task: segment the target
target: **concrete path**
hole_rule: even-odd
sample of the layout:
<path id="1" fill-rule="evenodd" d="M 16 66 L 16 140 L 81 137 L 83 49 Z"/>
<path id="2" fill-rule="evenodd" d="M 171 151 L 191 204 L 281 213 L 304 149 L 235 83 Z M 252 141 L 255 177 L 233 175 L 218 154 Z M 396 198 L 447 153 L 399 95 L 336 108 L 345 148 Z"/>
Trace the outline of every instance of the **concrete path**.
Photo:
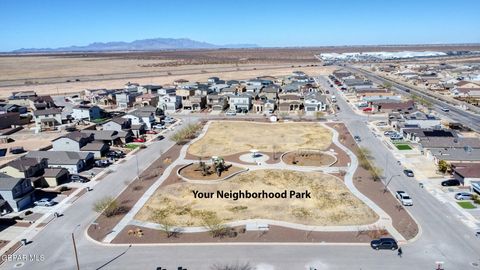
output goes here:
<path id="1" fill-rule="evenodd" d="M 336 130 L 328 126 L 320 124 L 333 132 L 332 142 L 348 154 L 351 161 L 350 167 L 324 167 L 302 166 L 289 165 L 281 161 L 279 163 L 271 164 L 263 163 L 248 165 L 232 162 L 228 162 L 236 166 L 245 168 L 249 170 L 262 170 L 266 169 L 289 170 L 305 172 L 316 172 L 333 173 L 342 170 L 346 172 L 344 179 L 345 184 L 352 194 L 358 198 L 374 211 L 380 217 L 375 223 L 366 225 L 340 226 L 312 226 L 280 221 L 264 219 L 256 219 L 237 221 L 226 224 L 232 226 L 244 225 L 248 223 L 255 222 L 263 223 L 273 225 L 277 225 L 300 230 L 313 231 L 356 231 L 377 228 L 385 228 L 394 237 L 400 241 L 405 241 L 404 237 L 393 227 L 391 217 L 377 205 L 357 189 L 353 183 L 353 176 L 358 166 L 358 161 L 355 154 L 339 142 L 339 135 Z M 168 166 L 164 172 L 137 202 L 134 206 L 121 220 L 114 228 L 111 233 L 104 238 L 102 242 L 109 243 L 128 225 L 134 225 L 143 226 L 154 229 L 162 229 L 158 224 L 147 222 L 142 222 L 134 219 L 135 215 L 139 212 L 149 199 L 156 191 L 161 184 L 166 180 L 171 173 L 178 173 L 172 171 L 176 166 L 189 164 L 197 161 L 185 159 L 187 152 L 189 146 L 202 138 L 206 133 L 210 125 L 211 121 L 204 126 L 198 137 L 189 142 L 181 148 L 179 157 Z M 201 227 L 181 227 L 180 230 L 186 233 L 207 231 Z M 215 181 L 207 184 L 217 184 L 219 181 Z"/>

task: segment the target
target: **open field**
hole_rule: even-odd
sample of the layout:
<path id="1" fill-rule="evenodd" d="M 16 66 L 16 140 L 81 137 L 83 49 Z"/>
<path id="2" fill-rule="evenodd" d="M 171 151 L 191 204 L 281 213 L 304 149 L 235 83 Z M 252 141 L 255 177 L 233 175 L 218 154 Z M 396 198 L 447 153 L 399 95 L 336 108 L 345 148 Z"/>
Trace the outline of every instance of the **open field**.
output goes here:
<path id="1" fill-rule="evenodd" d="M 315 152 L 304 153 L 302 152 L 295 151 L 285 154 L 281 159 L 286 163 L 290 165 L 305 166 L 328 166 L 336 161 L 335 157 L 327 154 Z"/>
<path id="2" fill-rule="evenodd" d="M 208 185 L 184 183 L 176 183 L 158 189 L 136 216 L 135 219 L 146 221 L 152 221 L 152 215 L 155 211 L 163 213 L 168 221 L 177 226 L 204 226 L 203 218 L 206 213 L 214 215 L 223 223 L 238 220 L 261 218 L 277 220 L 309 225 L 350 225 L 371 224 L 377 220 L 377 215 L 357 198 L 353 196 L 340 179 L 330 175 L 315 172 L 309 173 L 281 170 L 256 170 L 234 176 L 230 180 L 215 184 Z M 201 192 L 207 192 L 247 190 L 251 192 L 258 192 L 264 190 L 268 192 L 281 192 L 285 190 L 294 190 L 300 192 L 307 190 L 311 192 L 311 198 L 296 198 L 240 199 L 236 200 L 213 197 L 206 199 L 194 198 L 192 190 L 197 190 Z"/>
<path id="3" fill-rule="evenodd" d="M 188 149 L 188 153 L 198 156 L 223 156 L 243 152 L 247 152 L 252 149 L 256 149 L 262 152 L 284 152 L 297 150 L 300 148 L 310 148 L 324 150 L 332 143 L 332 133 L 320 124 L 310 123 L 258 123 L 235 121 L 212 121 L 205 135 L 199 140 L 193 143 Z"/>

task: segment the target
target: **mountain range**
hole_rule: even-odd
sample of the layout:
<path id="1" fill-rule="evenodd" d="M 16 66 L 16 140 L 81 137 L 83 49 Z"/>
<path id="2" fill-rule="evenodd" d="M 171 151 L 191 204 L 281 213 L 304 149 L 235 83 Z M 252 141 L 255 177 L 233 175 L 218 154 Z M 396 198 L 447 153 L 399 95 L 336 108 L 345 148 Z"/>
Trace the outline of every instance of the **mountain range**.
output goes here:
<path id="1" fill-rule="evenodd" d="M 207 49 L 230 48 L 255 48 L 260 46 L 253 44 L 237 44 L 217 45 L 205 42 L 197 41 L 185 38 L 174 39 L 172 38 L 156 38 L 152 39 L 147 39 L 137 40 L 130 42 L 96 42 L 83 46 L 74 46 L 55 48 L 22 48 L 11 52 L 16 53 L 30 53 L 53 52 L 78 52 L 99 51 L 103 52 L 110 51 L 146 51 L 165 50 L 188 49 Z"/>

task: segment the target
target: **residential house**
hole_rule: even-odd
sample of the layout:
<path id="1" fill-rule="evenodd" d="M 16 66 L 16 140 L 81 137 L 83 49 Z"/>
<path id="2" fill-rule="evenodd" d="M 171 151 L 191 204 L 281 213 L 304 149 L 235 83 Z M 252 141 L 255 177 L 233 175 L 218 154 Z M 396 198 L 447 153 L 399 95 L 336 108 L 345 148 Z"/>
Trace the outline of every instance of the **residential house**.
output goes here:
<path id="1" fill-rule="evenodd" d="M 63 168 L 46 168 L 44 173 L 43 176 L 43 187 L 55 187 L 61 184 L 68 182 L 69 178 L 69 174 L 67 169 Z"/>
<path id="2" fill-rule="evenodd" d="M 121 92 L 124 90 L 122 89 L 118 90 L 114 89 L 88 89 L 84 90 L 84 99 L 92 104 L 108 106 L 109 105 L 111 106 L 116 104 L 116 92 Z"/>
<path id="3" fill-rule="evenodd" d="M 213 110 L 214 111 L 222 111 L 227 109 L 228 107 L 228 99 L 226 96 L 215 94 L 211 94 L 207 95 L 207 106 L 208 108 Z"/>
<path id="4" fill-rule="evenodd" d="M 129 130 L 132 126 L 132 120 L 128 118 L 116 117 L 115 117 L 103 124 L 102 127 L 103 130 L 109 130 L 118 131 Z"/>
<path id="5" fill-rule="evenodd" d="M 20 115 L 19 113 L 15 113 L 11 112 L 13 113 L 0 113 L 0 130 L 3 129 L 10 128 L 13 126 L 17 125 L 26 124 L 20 119 Z"/>
<path id="6" fill-rule="evenodd" d="M 26 107 L 28 107 L 30 103 L 30 101 L 29 99 L 33 97 L 36 97 L 37 95 L 35 91 L 21 91 L 17 92 L 12 92 L 12 95 L 8 97 L 8 103 L 10 104 L 14 104 Z"/>
<path id="7" fill-rule="evenodd" d="M 151 130 L 152 129 L 152 125 L 156 122 L 155 119 L 155 113 L 150 111 L 142 111 L 137 109 L 121 117 L 126 118 L 131 119 L 132 129 L 134 129 L 133 125 L 134 126 L 145 126 L 143 127 L 147 130 Z"/>
<path id="8" fill-rule="evenodd" d="M 136 97 L 142 94 L 134 92 L 132 92 L 124 91 L 126 92 L 120 92 L 115 94 L 115 97 L 117 105 L 119 108 L 124 109 L 131 107 L 134 105 Z"/>
<path id="9" fill-rule="evenodd" d="M 182 97 L 178 96 L 174 93 L 172 94 L 168 94 L 164 95 L 159 98 L 158 106 L 162 111 L 167 112 L 174 112 L 182 107 Z"/>
<path id="10" fill-rule="evenodd" d="M 81 151 L 81 148 L 93 141 L 93 136 L 90 134 L 86 134 L 82 132 L 78 131 L 73 131 L 52 141 L 52 150 L 55 151 L 72 151 L 77 152 Z"/>
<path id="11" fill-rule="evenodd" d="M 68 170 L 72 174 L 76 174 L 87 168 L 93 164 L 94 160 L 94 154 L 90 152 L 84 152 L 62 151 L 31 151 L 26 154 L 26 157 L 35 158 L 44 158 L 48 159 L 48 164 L 50 168 L 64 168 Z"/>
<path id="12" fill-rule="evenodd" d="M 31 109 L 32 110 L 42 110 L 46 109 L 55 108 L 57 107 L 55 103 L 50 95 L 43 95 L 45 96 L 40 96 L 30 97 L 29 100 L 29 106 Z"/>
<path id="13" fill-rule="evenodd" d="M 4 102 L 0 103 L 0 113 L 14 113 L 12 112 L 18 113 L 21 115 L 25 115 L 28 113 L 28 109 L 27 107 L 15 104 L 7 103 L 2 103 Z"/>
<path id="14" fill-rule="evenodd" d="M 3 215 L 12 211 L 18 212 L 25 209 L 32 205 L 35 200 L 34 193 L 34 189 L 32 185 L 31 180 L 27 178 L 17 178 L 11 177 L 0 173 L 0 208 Z"/>
<path id="15" fill-rule="evenodd" d="M 102 118 L 103 114 L 103 111 L 98 106 L 94 105 L 95 106 L 85 105 L 78 105 L 73 107 L 71 117 L 76 120 L 86 120 L 90 121 Z"/>
<path id="16" fill-rule="evenodd" d="M 182 100 L 183 109 L 195 111 L 199 111 L 205 108 L 206 108 L 206 101 L 207 99 L 205 95 L 195 95 L 193 96 L 189 96 L 189 98 L 185 100 Z"/>
<path id="17" fill-rule="evenodd" d="M 86 134 L 89 135 L 93 135 L 94 141 L 102 143 L 110 146 L 121 145 L 131 142 L 133 134 L 132 134 L 131 130 L 125 130 L 127 131 L 119 130 L 121 131 L 113 130 L 82 130 L 81 132 Z"/>
<path id="18" fill-rule="evenodd" d="M 278 110 L 281 112 L 296 112 L 302 110 L 303 110 L 304 106 L 303 99 L 300 94 L 279 94 L 278 99 L 279 97 L 279 101 Z"/>
<path id="19" fill-rule="evenodd" d="M 44 174 L 44 169 L 48 167 L 48 160 L 44 158 L 36 159 L 38 158 L 29 158 L 24 156 L 17 159 L 11 161 L 7 163 L 1 168 L 0 167 L 0 172 L 7 175 L 11 177 L 20 178 L 35 178 L 40 176 Z"/>
<path id="20" fill-rule="evenodd" d="M 281 87 L 277 85 L 273 84 L 274 85 L 270 85 L 267 87 L 263 88 L 259 96 L 263 96 L 267 98 L 265 99 L 272 100 L 277 100 L 278 98 L 278 94 L 281 90 Z"/>
<path id="21" fill-rule="evenodd" d="M 251 109 L 252 105 L 252 98 L 250 95 L 242 94 L 240 95 L 235 95 L 229 96 L 229 109 L 232 110 L 239 112 L 247 112 Z"/>
<path id="22" fill-rule="evenodd" d="M 143 106 L 152 106 L 156 107 L 158 104 L 159 100 L 159 96 L 157 94 L 153 94 L 149 93 L 147 94 L 143 94 L 139 96 L 136 97 L 136 99 L 135 103 L 140 105 Z"/>
<path id="23" fill-rule="evenodd" d="M 62 124 L 62 109 L 53 108 L 51 109 L 37 110 L 33 112 L 33 117 L 35 122 L 36 128 L 38 131 L 49 130 L 55 130 L 56 127 Z"/>
<path id="24" fill-rule="evenodd" d="M 140 92 L 146 94 L 158 94 L 159 90 L 163 88 L 162 87 L 161 85 L 142 85 L 138 87 L 138 92 Z"/>
<path id="25" fill-rule="evenodd" d="M 218 77 L 211 77 L 207 79 L 207 82 L 211 84 L 215 84 L 221 79 Z"/>
<path id="26" fill-rule="evenodd" d="M 415 128 L 413 127 L 422 128 L 439 128 L 441 125 L 441 119 L 433 115 L 427 114 L 420 111 L 417 111 L 409 113 L 393 112 L 388 114 L 388 122 L 390 125 L 398 130 L 405 128 Z"/>
<path id="27" fill-rule="evenodd" d="M 454 163 L 450 165 L 452 165 L 453 175 L 454 179 L 455 179 L 459 180 L 462 185 L 467 186 L 471 186 L 472 182 L 479 182 L 480 180 L 480 163 Z"/>
<path id="28" fill-rule="evenodd" d="M 306 95 L 304 98 L 304 105 L 305 113 L 312 116 L 316 115 L 317 112 L 326 111 L 328 107 L 328 105 L 327 96 L 320 93 L 313 93 Z"/>
<path id="29" fill-rule="evenodd" d="M 369 107 L 372 108 L 372 111 L 385 113 L 400 112 L 409 113 L 415 110 L 415 105 L 413 101 L 411 100 L 405 101 L 401 101 L 399 102 L 395 100 L 385 101 L 386 100 L 382 100 L 380 101 L 374 101 L 370 102 Z"/>
<path id="30" fill-rule="evenodd" d="M 173 94 L 174 96 L 176 92 L 176 87 L 174 86 L 167 86 L 169 85 L 165 86 L 157 91 L 157 92 L 159 96 L 169 95 Z"/>

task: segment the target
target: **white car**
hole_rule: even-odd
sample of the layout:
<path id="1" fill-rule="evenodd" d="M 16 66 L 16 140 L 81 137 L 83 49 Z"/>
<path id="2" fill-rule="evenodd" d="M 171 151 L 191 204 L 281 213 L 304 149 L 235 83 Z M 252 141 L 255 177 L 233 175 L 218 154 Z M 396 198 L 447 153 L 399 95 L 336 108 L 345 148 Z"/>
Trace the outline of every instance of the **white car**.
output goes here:
<path id="1" fill-rule="evenodd" d="M 236 115 L 236 111 L 227 111 L 226 114 L 228 116 L 235 116 Z"/>
<path id="2" fill-rule="evenodd" d="M 413 206 L 413 201 L 409 195 L 406 192 L 402 191 L 397 191 L 396 194 L 396 198 L 403 204 L 401 205 L 408 206 Z"/>
<path id="3" fill-rule="evenodd" d="M 174 123 L 175 121 L 175 119 L 170 117 L 165 117 L 167 118 L 163 119 L 163 122 L 166 123 Z"/>
<path id="4" fill-rule="evenodd" d="M 165 125 L 156 125 L 152 127 L 155 129 L 166 129 Z"/>
<path id="5" fill-rule="evenodd" d="M 43 198 L 39 200 L 34 202 L 34 205 L 37 206 L 45 206 L 49 207 L 55 205 L 56 203 L 50 199 L 46 198 Z"/>

